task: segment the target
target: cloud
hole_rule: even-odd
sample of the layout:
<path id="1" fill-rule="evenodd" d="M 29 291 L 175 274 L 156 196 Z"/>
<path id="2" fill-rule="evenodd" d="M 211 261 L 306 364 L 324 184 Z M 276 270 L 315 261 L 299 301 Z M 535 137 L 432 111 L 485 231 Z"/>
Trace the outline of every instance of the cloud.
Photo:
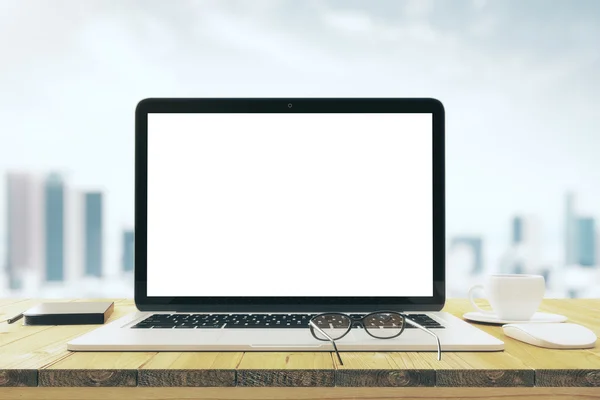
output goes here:
<path id="1" fill-rule="evenodd" d="M 472 0 L 472 3 L 475 8 L 479 10 L 483 9 L 484 8 L 488 5 L 488 0 Z"/>
<path id="2" fill-rule="evenodd" d="M 321 15 L 323 22 L 327 25 L 342 32 L 345 32 L 353 34 L 370 34 L 373 28 L 373 23 L 370 16 L 368 14 L 354 11 L 343 11 L 339 12 L 326 12 Z"/>
<path id="3" fill-rule="evenodd" d="M 403 13 L 410 19 L 417 19 L 426 17 L 430 15 L 434 8 L 435 4 L 434 0 L 407 0 L 402 2 L 404 6 Z"/>

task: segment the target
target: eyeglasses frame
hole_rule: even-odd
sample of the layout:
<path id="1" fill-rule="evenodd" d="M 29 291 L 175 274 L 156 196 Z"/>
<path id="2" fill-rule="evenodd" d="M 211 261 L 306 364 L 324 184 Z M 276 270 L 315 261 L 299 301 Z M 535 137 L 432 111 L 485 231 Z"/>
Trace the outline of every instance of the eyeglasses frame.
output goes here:
<path id="1" fill-rule="evenodd" d="M 339 340 L 346 336 L 356 324 L 360 324 L 367 333 L 374 338 L 379 339 L 391 339 L 399 336 L 404 330 L 406 321 L 406 317 L 402 314 L 398 312 L 394 311 L 378 311 L 367 314 L 361 318 L 353 318 L 348 314 L 343 313 L 339 312 L 328 312 L 319 314 L 312 317 L 310 321 L 312 321 L 320 317 L 329 315 L 342 316 L 348 318 L 350 321 L 349 327 L 343 335 L 334 339 L 335 340 Z M 365 325 L 363 321 L 367 318 L 373 315 L 377 315 L 378 314 L 393 314 L 397 315 L 401 317 L 403 322 L 401 327 L 400 332 L 393 336 L 383 338 L 381 337 L 374 336 Z M 326 339 L 320 339 L 314 335 L 313 330 L 314 325 L 309 324 L 311 331 L 316 339 L 323 341 L 329 341 Z"/>
<path id="2" fill-rule="evenodd" d="M 438 361 L 441 360 L 441 343 L 438 336 L 430 330 L 414 321 L 404 314 L 396 311 L 389 311 L 384 310 L 380 311 L 372 312 L 360 318 L 353 318 L 348 314 L 340 312 L 327 312 L 316 315 L 310 319 L 308 324 L 310 331 L 314 338 L 320 341 L 328 341 L 332 343 L 338 359 L 341 365 L 344 365 L 336 345 L 335 340 L 339 340 L 346 336 L 358 322 L 368 334 L 373 338 L 386 340 L 395 338 L 401 335 L 404 331 L 406 322 L 407 323 L 431 335 L 436 339 L 437 347 L 437 357 Z M 394 314 L 399 316 L 402 318 L 403 322 L 400 332 L 393 336 L 387 337 L 378 337 L 370 333 L 368 329 L 362 321 L 370 316 L 377 314 Z M 341 336 L 334 339 L 332 338 L 319 327 L 314 321 L 315 319 L 327 315 L 334 315 L 346 317 L 351 321 L 346 332 Z M 315 329 L 328 339 L 319 338 L 314 332 Z"/>

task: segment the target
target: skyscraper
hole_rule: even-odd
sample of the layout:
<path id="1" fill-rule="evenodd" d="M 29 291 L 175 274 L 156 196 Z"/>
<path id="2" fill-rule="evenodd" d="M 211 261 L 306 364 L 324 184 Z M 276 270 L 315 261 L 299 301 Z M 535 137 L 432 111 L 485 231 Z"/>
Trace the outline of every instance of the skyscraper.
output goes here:
<path id="1" fill-rule="evenodd" d="M 25 173 L 11 173 L 6 174 L 6 230 L 7 234 L 6 261 L 5 265 L 9 288 L 14 290 L 22 288 L 24 275 L 31 272 L 39 273 L 42 265 L 43 241 L 42 216 L 42 202 L 41 187 L 34 177 Z"/>
<path id="2" fill-rule="evenodd" d="M 134 267 L 134 234 L 133 230 L 124 230 L 122 238 L 123 239 L 122 248 L 122 270 L 128 272 L 133 271 Z"/>
<path id="3" fill-rule="evenodd" d="M 576 199 L 574 193 L 568 192 L 565 199 L 564 243 L 565 257 L 565 265 L 572 265 L 578 263 L 577 250 L 577 240 L 578 242 L 577 234 L 575 204 Z"/>
<path id="4" fill-rule="evenodd" d="M 46 179 L 44 191 L 45 216 L 44 214 L 45 226 L 45 275 L 47 281 L 63 281 L 64 277 L 64 216 L 65 212 L 64 191 L 64 184 L 62 178 L 59 174 L 53 173 Z"/>
<path id="5" fill-rule="evenodd" d="M 584 217 L 582 218 L 577 218 L 576 223 L 577 247 L 577 263 L 582 266 L 587 267 L 596 266 L 596 235 L 595 220 L 590 217 Z"/>
<path id="6" fill-rule="evenodd" d="M 103 200 L 102 193 L 98 192 L 89 192 L 84 194 L 84 233 L 85 275 L 98 277 L 102 277 L 103 247 L 103 227 L 102 220 Z"/>
<path id="7" fill-rule="evenodd" d="M 522 217 L 517 216 L 513 218 L 512 229 L 512 244 L 515 245 L 522 243 L 524 240 L 524 222 Z"/>
<path id="8" fill-rule="evenodd" d="M 542 261 L 542 230 L 541 222 L 537 216 L 531 215 L 517 215 L 512 218 L 510 229 L 510 236 L 509 247 L 503 257 L 501 263 L 502 267 L 501 270 L 505 273 L 539 273 L 539 269 Z"/>
<path id="9" fill-rule="evenodd" d="M 468 246 L 471 250 L 473 255 L 473 262 L 470 273 L 475 274 L 483 272 L 483 251 L 482 253 L 483 242 L 481 237 L 473 236 L 460 236 L 452 238 L 450 245 L 450 250 L 460 245 Z"/>
<path id="10" fill-rule="evenodd" d="M 77 284 L 85 273 L 85 244 L 86 240 L 85 221 L 85 194 L 77 190 L 72 190 L 66 187 L 65 192 L 65 245 L 65 254 L 64 277 L 65 284 Z"/>

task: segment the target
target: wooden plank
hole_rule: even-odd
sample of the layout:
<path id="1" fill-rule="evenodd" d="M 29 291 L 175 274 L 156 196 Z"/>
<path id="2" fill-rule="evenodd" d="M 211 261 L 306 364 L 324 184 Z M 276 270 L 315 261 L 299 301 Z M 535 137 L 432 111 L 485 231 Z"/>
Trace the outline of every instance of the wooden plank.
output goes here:
<path id="1" fill-rule="evenodd" d="M 435 386 L 435 370 L 392 370 L 388 369 L 380 370 L 371 369 L 365 370 L 354 369 L 356 370 L 346 369 L 348 370 L 337 370 L 335 380 L 336 386 L 341 387 L 409 387 L 413 386 L 424 387 L 430 387 Z"/>
<path id="2" fill-rule="evenodd" d="M 535 371 L 510 354 L 505 352 L 455 352 L 457 353 L 447 354 L 448 358 L 460 359 L 465 365 L 463 368 L 441 369 L 437 369 L 436 378 L 436 386 L 473 387 L 510 387 L 531 386 L 535 386 Z"/>
<path id="3" fill-rule="evenodd" d="M 80 369 L 68 370 L 66 369 L 52 370 L 39 370 L 39 386 L 50 387 L 126 387 L 137 386 L 137 369 Z"/>
<path id="4" fill-rule="evenodd" d="M 38 369 L 51 364 L 56 361 L 74 354 L 67 351 L 66 346 L 67 341 L 91 330 L 96 329 L 98 325 L 41 326 L 29 326 L 15 325 L 17 335 L 15 339 L 0 348 L 2 355 L 0 358 L 0 370 L 11 369 Z M 110 322 L 121 317 L 129 312 L 133 311 L 132 307 L 122 307 L 117 302 L 117 306 L 109 321 Z"/>
<path id="5" fill-rule="evenodd" d="M 86 328 L 81 326 L 64 326 L 62 327 L 49 327 L 46 329 L 24 337 L 0 348 L 2 353 L 2 357 L 0 357 L 0 370 L 19 368 L 26 369 L 38 369 L 56 360 L 63 358 L 68 354 L 66 350 L 66 342 L 70 339 L 80 335 L 81 333 L 86 332 Z"/>
<path id="6" fill-rule="evenodd" d="M 505 352 L 516 358 L 520 359 L 524 364 L 535 370 L 535 386 L 593 386 L 598 380 L 595 376 L 600 368 L 600 357 L 592 351 L 586 350 L 560 350 L 546 349 L 530 345 L 505 336 L 500 326 L 495 326 L 477 323 L 477 327 L 499 338 L 505 342 Z M 548 312 L 558 312 L 567 316 L 574 322 L 584 318 L 586 313 L 581 314 L 577 306 L 578 300 L 565 301 L 560 308 L 551 301 L 544 300 L 540 310 Z M 460 316 L 465 312 L 472 308 L 467 300 L 454 300 L 448 309 Z"/>
<path id="7" fill-rule="evenodd" d="M 39 386 L 61 386 L 65 387 L 90 386 L 137 386 L 137 369 L 153 357 L 157 353 L 149 352 L 77 352 L 54 363 L 46 368 L 39 370 Z"/>
<path id="8" fill-rule="evenodd" d="M 143 370 L 150 369 L 177 369 L 181 370 L 188 369 L 235 369 L 239 365 L 244 353 L 240 352 L 159 352 L 141 367 Z"/>
<path id="9" fill-rule="evenodd" d="M 600 358 L 597 353 L 598 349 L 567 351 L 542 349 L 505 337 L 498 326 L 478 325 L 479 328 L 505 341 L 507 350 L 503 352 L 445 353 L 441 362 L 436 361 L 434 353 L 360 353 L 356 352 L 342 353 L 345 366 L 337 365 L 337 359 L 330 353 L 211 353 L 207 352 L 187 353 L 71 353 L 66 351 L 66 340 L 97 326 L 77 326 L 43 327 L 49 330 L 34 332 L 37 327 L 11 325 L 6 335 L 17 335 L 0 347 L 0 381 L 25 384 L 36 384 L 37 369 L 42 367 L 38 378 L 40 385 L 55 385 L 103 386 L 118 385 L 177 386 L 230 386 L 236 383 L 234 368 L 238 367 L 237 382 L 238 386 L 323 386 L 384 386 L 433 386 L 437 383 L 440 387 L 459 385 L 466 386 L 525 386 L 533 384 L 533 368 L 538 369 L 535 378 L 538 386 L 574 386 L 594 388 L 600 385 Z M 567 314 L 574 321 L 598 330 L 598 323 L 593 312 L 600 305 L 600 301 L 544 301 L 542 310 Z M 459 315 L 471 309 L 469 303 L 463 300 L 451 300 L 446 309 Z M 111 321 L 133 310 L 133 301 L 125 300 L 118 303 Z M 0 341 L 6 337 L 0 333 Z"/>
<path id="10" fill-rule="evenodd" d="M 171 369 L 154 369 L 150 370 L 138 370 L 138 386 L 166 387 L 223 387 L 236 386 L 236 371 L 233 369 L 200 369 L 196 370 L 190 369 L 181 370 Z"/>
<path id="11" fill-rule="evenodd" d="M 579 324 L 591 329 L 596 335 L 600 335 L 600 320 L 598 317 L 598 310 L 589 309 L 590 302 L 578 302 L 565 300 L 564 302 L 553 300 L 555 301 L 545 301 L 540 308 L 541 311 L 568 316 L 568 322 Z M 588 304 L 588 307 L 575 306 L 578 304 Z"/>
<path id="12" fill-rule="evenodd" d="M 22 319 L 12 324 L 0 323 L 0 351 L 4 351 L 3 345 L 4 346 L 26 337 L 33 335 L 51 328 L 50 326 L 23 326 L 23 321 Z M 47 300 L 33 299 L 23 301 L 10 304 L 0 309 L 0 320 L 4 321 L 42 302 Z M 55 299 L 53 300 L 48 300 L 47 302 L 63 301 L 59 299 Z M 2 362 L 0 359 L 0 369 Z"/>
<path id="13" fill-rule="evenodd" d="M 331 387 L 335 385 L 335 381 L 334 370 L 272 370 L 237 370 L 237 386 L 242 387 Z"/>
<path id="14" fill-rule="evenodd" d="M 5 347 L 16 341 L 20 340 L 29 336 L 35 335 L 45 330 L 53 328 L 49 326 L 31 326 L 24 329 L 22 323 L 16 322 L 12 324 L 0 323 L 0 352 L 3 352 Z"/>
<path id="15" fill-rule="evenodd" d="M 600 388 L 600 371 L 596 369 L 597 370 L 580 369 L 576 370 L 546 369 L 538 369 L 536 372 L 536 386 L 543 387 L 593 387 Z"/>
<path id="16" fill-rule="evenodd" d="M 72 352 L 70 356 L 63 359 L 45 368 L 45 370 L 58 370 L 62 369 L 69 370 L 110 369 L 110 370 L 131 369 L 139 368 L 156 354 L 155 352 Z"/>
<path id="17" fill-rule="evenodd" d="M 484 353 L 480 352 L 464 353 L 444 353 L 440 362 L 434 352 L 395 352 L 393 353 L 351 353 L 350 359 L 344 354 L 345 367 L 338 366 L 338 375 L 337 386 L 342 381 L 346 385 L 352 385 L 356 386 L 369 385 L 379 386 L 383 385 L 394 386 L 401 384 L 408 386 L 416 385 L 465 386 L 491 387 L 498 386 L 534 386 L 534 371 L 519 360 L 503 352 Z M 361 373 L 351 372 L 352 373 L 340 372 L 347 369 L 362 369 Z M 397 369 L 403 370 L 402 375 L 398 375 Z M 370 358 L 365 360 L 365 354 Z"/>
<path id="18" fill-rule="evenodd" d="M 2 357 L 0 357 L 0 372 L 18 369 L 28 376 L 35 375 L 35 382 L 29 378 L 22 381 L 38 386 L 38 369 L 67 357 L 72 354 L 66 350 L 66 342 L 71 339 L 91 330 L 96 329 L 97 325 L 44 326 L 37 327 L 17 325 L 15 327 L 21 334 L 11 342 L 1 347 Z M 131 308 L 118 307 L 108 321 L 118 318 L 133 310 Z M 109 383 L 126 383 L 126 380 L 110 379 L 105 375 L 100 375 Z M 90 381 L 98 380 L 96 376 L 91 376 Z M 54 378 L 51 382 L 58 382 Z"/>
<path id="19" fill-rule="evenodd" d="M 426 370 L 433 368 L 436 372 L 436 385 L 451 387 L 500 387 L 523 386 L 534 386 L 535 380 L 535 371 L 527 367 L 521 362 L 508 354 L 500 352 L 489 353 L 477 352 L 458 352 L 446 353 L 442 354 L 442 360 L 438 361 L 434 353 L 406 352 L 408 353 L 392 353 L 391 356 L 401 369 L 411 369 L 418 368 Z"/>
<path id="20" fill-rule="evenodd" d="M 570 369 L 574 370 L 585 369 L 596 370 L 600 369 L 600 357 L 596 356 L 593 352 L 586 350 L 557 350 L 540 348 L 511 338 L 504 335 L 501 326 L 485 324 L 473 324 L 478 328 L 504 341 L 505 343 L 505 353 L 521 361 L 526 366 L 535 370 L 542 369 Z M 459 300 L 455 299 L 444 309 L 460 317 L 467 311 L 471 311 L 471 307 L 468 300 Z M 568 308 L 565 312 L 570 315 L 574 315 Z M 568 306 L 575 306 L 577 302 L 571 302 Z"/>
<path id="21" fill-rule="evenodd" d="M 153 386 L 158 387 L 162 386 L 177 387 L 196 386 L 201 387 L 236 386 L 236 375 L 235 370 L 244 354 L 240 352 L 162 352 L 155 355 L 141 367 L 138 373 L 138 386 Z"/>
<path id="22" fill-rule="evenodd" d="M 400 366 L 395 361 L 391 352 L 339 352 L 343 362 L 343 365 L 340 364 L 337 357 L 334 353 L 331 354 L 333 363 L 334 363 L 336 370 L 375 370 L 398 369 Z"/>
<path id="23" fill-rule="evenodd" d="M 399 387 L 422 386 L 435 386 L 435 370 L 431 368 L 408 369 L 404 368 L 405 364 L 399 365 L 395 360 L 402 357 L 398 353 L 378 352 L 340 352 L 344 364 L 341 366 L 333 353 L 333 359 L 336 368 L 335 379 L 336 386 L 345 387 L 360 387 L 364 386 L 373 387 Z"/>
<path id="24" fill-rule="evenodd" d="M 268 352 L 246 352 L 242 357 L 237 370 L 237 385 L 246 387 L 250 386 L 259 387 L 271 386 L 276 387 L 319 387 L 334 386 L 335 381 L 334 368 L 330 352 L 306 352 L 294 353 Z"/>
<path id="25" fill-rule="evenodd" d="M 575 300 L 569 299 L 552 299 L 550 304 L 557 302 L 565 301 L 569 304 L 572 300 L 576 304 L 572 306 L 574 307 L 581 308 L 585 308 L 592 311 L 596 312 L 600 312 L 600 299 L 579 299 Z"/>
<path id="26" fill-rule="evenodd" d="M 1 308 L 8 305 L 29 300 L 30 299 L 16 298 L 0 298 L 0 308 Z M 1 321 L 1 316 L 0 319 Z"/>
<path id="27" fill-rule="evenodd" d="M 11 369 L 13 370 L 8 370 L 0 371 L 0 388 L 5 387 L 13 387 L 34 386 L 38 386 L 38 374 L 36 370 Z"/>
<path id="28" fill-rule="evenodd" d="M 455 369 L 467 369 L 471 366 L 453 352 L 447 352 L 442 354 L 442 359 L 438 361 L 435 352 L 393 352 L 395 353 L 388 353 L 392 360 L 402 369 L 432 369 L 436 370 Z"/>
<path id="29" fill-rule="evenodd" d="M 544 301 L 541 307 L 542 311 L 565 315 L 570 319 L 567 321 L 585 326 L 593 331 L 596 335 L 600 335 L 600 321 L 597 316 L 597 308 L 600 303 L 598 300 L 558 300 Z M 565 387 L 569 386 L 578 387 L 600 387 L 600 371 L 597 369 L 586 369 L 585 366 L 580 366 L 581 369 L 551 369 L 541 368 L 536 371 L 536 386 Z M 591 358 L 600 360 L 600 348 L 597 343 L 595 349 L 585 350 L 581 350 L 594 355 L 584 357 L 589 360 Z M 568 352 L 572 352 L 575 350 L 563 350 L 562 353 Z"/>
<path id="30" fill-rule="evenodd" d="M 39 371 L 39 386 L 65 387 L 94 386 L 137 386 L 137 369 L 151 358 L 156 353 L 134 352 L 78 352 L 66 357 Z"/>
<path id="31" fill-rule="evenodd" d="M 561 306 L 567 309 L 569 313 L 587 310 L 596 311 L 600 311 L 600 299 L 544 299 L 541 306 L 542 309 L 554 306 Z"/>
<path id="32" fill-rule="evenodd" d="M 5 322 L 6 320 L 15 316 L 33 306 L 42 302 L 38 299 L 27 299 L 20 301 L 12 301 L 0 306 L 0 323 Z M 19 323 L 13 323 L 19 325 L 23 323 L 20 320 Z"/>
<path id="33" fill-rule="evenodd" d="M 259 370 L 266 369 L 329 369 L 333 370 L 334 366 L 330 352 L 292 352 L 288 353 L 284 352 L 245 352 L 239 364 L 237 369 L 255 369 Z"/>
<path id="34" fill-rule="evenodd" d="M 535 370 L 512 370 L 490 369 L 484 370 L 438 370 L 436 378 L 436 386 L 443 387 L 533 387 L 535 384 Z"/>
<path id="35" fill-rule="evenodd" d="M 12 324 L 3 323 L 8 319 L 42 302 L 40 299 L 2 299 L 0 303 L 0 355 L 0 387 L 17 386 L 38 386 L 38 373 L 36 369 L 15 368 L 15 364 L 8 369 L 7 367 L 14 358 L 14 354 L 10 353 L 11 349 L 10 345 L 24 338 L 30 337 L 50 328 L 45 326 L 35 327 L 23 327 L 21 320 Z M 23 358 L 27 355 L 19 354 L 19 357 Z M 48 301 L 60 301 L 58 299 Z"/>
<path id="36" fill-rule="evenodd" d="M 306 400 L 329 399 L 327 400 L 356 399 L 384 400 L 401 399 L 422 400 L 426 399 L 447 400 L 557 400 L 600 400 L 600 391 L 595 388 L 429 388 L 339 388 L 242 388 L 156 388 L 130 387 L 116 388 L 112 387 L 82 388 L 39 387 L 37 388 L 0 388 L 0 397 L 4 400 L 69 400 L 82 399 L 97 400 L 116 399 L 139 400 L 188 400 L 193 399 L 222 400 L 226 399 L 249 400 L 299 399 Z"/>

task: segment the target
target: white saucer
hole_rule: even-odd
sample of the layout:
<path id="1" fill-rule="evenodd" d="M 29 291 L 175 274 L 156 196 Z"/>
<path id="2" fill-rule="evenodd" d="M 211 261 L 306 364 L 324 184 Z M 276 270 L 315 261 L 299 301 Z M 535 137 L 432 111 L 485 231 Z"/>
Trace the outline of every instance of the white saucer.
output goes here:
<path id="1" fill-rule="evenodd" d="M 495 324 L 524 323 L 548 323 L 553 322 L 557 323 L 566 321 L 567 317 L 557 314 L 538 312 L 535 313 L 530 320 L 523 321 L 513 320 L 506 320 L 498 318 L 495 314 L 486 314 L 481 312 L 477 312 L 468 312 L 463 315 L 463 318 L 473 321 L 480 322 Z"/>

